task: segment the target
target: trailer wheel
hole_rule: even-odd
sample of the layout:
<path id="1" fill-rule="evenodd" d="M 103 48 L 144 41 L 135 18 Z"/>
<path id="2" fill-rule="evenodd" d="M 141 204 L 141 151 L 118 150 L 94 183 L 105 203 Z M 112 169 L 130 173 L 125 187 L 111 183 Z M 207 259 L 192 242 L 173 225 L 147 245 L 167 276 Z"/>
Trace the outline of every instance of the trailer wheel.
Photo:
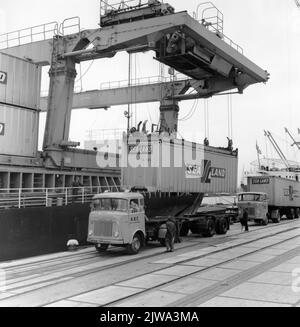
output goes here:
<path id="1" fill-rule="evenodd" d="M 299 217 L 299 208 L 295 208 L 295 218 L 298 219 Z"/>
<path id="2" fill-rule="evenodd" d="M 102 244 L 96 244 L 95 247 L 98 252 L 101 253 L 105 252 L 108 248 L 109 246 L 109 244 L 105 244 L 101 243 Z"/>
<path id="3" fill-rule="evenodd" d="M 182 236 L 187 236 L 189 232 L 189 226 L 188 222 L 184 222 L 181 227 L 179 235 Z"/>
<path id="4" fill-rule="evenodd" d="M 273 223 L 279 223 L 281 221 L 281 217 L 280 212 L 279 210 L 274 210 L 271 215 Z"/>
<path id="5" fill-rule="evenodd" d="M 135 234 L 133 238 L 132 243 L 127 245 L 127 252 L 130 254 L 137 254 L 141 248 L 142 246 L 142 240 L 139 234 Z"/>
<path id="6" fill-rule="evenodd" d="M 217 224 L 216 229 L 217 234 L 223 235 L 227 233 L 228 229 L 228 223 L 226 219 L 224 218 L 220 218 Z"/>
<path id="7" fill-rule="evenodd" d="M 164 238 L 160 238 L 159 241 L 162 247 L 165 247 L 166 245 L 165 239 Z"/>
<path id="8" fill-rule="evenodd" d="M 195 223 L 190 225 L 190 229 L 192 234 L 200 234 L 202 231 L 200 227 L 196 224 Z"/>
<path id="9" fill-rule="evenodd" d="M 216 234 L 215 225 L 215 221 L 213 219 L 209 219 L 207 223 L 207 227 L 205 232 L 203 232 L 203 236 L 207 237 L 211 237 Z"/>

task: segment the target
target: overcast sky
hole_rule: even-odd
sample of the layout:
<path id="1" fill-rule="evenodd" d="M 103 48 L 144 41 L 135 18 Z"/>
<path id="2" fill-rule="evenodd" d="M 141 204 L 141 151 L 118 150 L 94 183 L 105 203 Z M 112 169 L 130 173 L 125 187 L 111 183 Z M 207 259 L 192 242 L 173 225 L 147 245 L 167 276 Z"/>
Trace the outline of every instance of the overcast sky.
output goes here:
<path id="1" fill-rule="evenodd" d="M 300 11 L 292 0 L 214 0 L 214 4 L 224 13 L 224 33 L 244 48 L 244 54 L 262 68 L 268 70 L 271 78 L 267 84 L 257 84 L 246 89 L 244 95 L 233 95 L 233 138 L 234 146 L 239 148 L 239 161 L 240 173 L 243 167 L 248 168 L 250 162 L 256 159 L 256 139 L 264 155 L 275 156 L 275 152 L 265 138 L 263 130 L 270 130 L 290 160 L 300 160 L 298 153 L 295 148 L 290 147 L 290 141 L 284 131 L 287 126 L 298 140 L 297 129 L 300 125 Z M 99 21 L 99 0 L 9 0 L 0 0 L 0 34 L 53 21 L 62 22 L 66 17 L 80 16 L 82 28 L 96 28 Z M 113 107 L 108 112 L 83 110 L 73 111 L 70 139 L 83 142 L 87 131 L 93 129 L 126 128 L 126 120 L 123 115 L 125 107 Z M 82 80 L 84 90 L 99 88 L 101 82 L 126 80 L 128 72 L 128 54 L 122 53 L 111 59 L 104 59 L 94 62 Z M 214 98 L 209 100 L 210 145 L 226 146 L 228 133 L 227 96 Z M 186 138 L 191 130 L 198 134 L 198 141 L 202 142 L 204 137 L 204 110 L 203 101 L 199 101 L 197 110 L 190 120 L 179 123 L 179 134 Z M 159 75 L 159 66 L 153 59 L 153 53 L 137 54 L 134 76 L 139 77 Z M 158 123 L 159 103 L 134 106 L 135 121 L 148 119 L 152 123 Z M 178 11 L 187 10 L 191 15 L 200 1 L 190 0 L 184 1 L 170 0 L 169 2 Z M 180 102 L 180 117 L 185 116 L 191 109 L 193 101 Z M 91 63 L 83 63 L 82 72 L 86 71 Z M 48 79 L 44 78 L 42 88 L 48 88 Z M 44 117 L 41 118 L 41 127 L 43 128 Z"/>

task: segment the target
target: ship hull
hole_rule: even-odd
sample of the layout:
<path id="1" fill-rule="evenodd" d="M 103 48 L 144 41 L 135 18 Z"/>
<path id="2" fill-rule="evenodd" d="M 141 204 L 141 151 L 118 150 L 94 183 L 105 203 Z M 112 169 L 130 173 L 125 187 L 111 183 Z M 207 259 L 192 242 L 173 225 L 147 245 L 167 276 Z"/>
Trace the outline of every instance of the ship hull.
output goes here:
<path id="1" fill-rule="evenodd" d="M 39 255 L 66 250 L 67 241 L 72 238 L 76 239 L 82 244 L 86 243 L 88 223 L 89 208 L 89 204 L 74 204 L 69 206 L 14 209 L 1 210 L 0 215 L 0 261 L 9 260 Z"/>

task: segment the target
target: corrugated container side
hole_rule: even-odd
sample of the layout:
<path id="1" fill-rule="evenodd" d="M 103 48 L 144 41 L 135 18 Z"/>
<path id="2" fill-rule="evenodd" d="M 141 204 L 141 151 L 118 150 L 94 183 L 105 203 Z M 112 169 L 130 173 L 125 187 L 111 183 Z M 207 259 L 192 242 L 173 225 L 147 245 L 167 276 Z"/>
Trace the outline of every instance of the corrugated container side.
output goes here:
<path id="1" fill-rule="evenodd" d="M 196 145 L 199 154 L 195 162 L 183 155 L 185 163 L 179 167 L 174 166 L 174 149 L 181 152 L 182 146 L 181 140 L 176 140 L 171 147 L 170 166 L 166 167 L 162 166 L 162 155 L 167 153 L 163 143 L 159 145 L 160 163 L 159 167 L 137 167 L 139 168 L 127 167 L 122 169 L 123 185 L 130 187 L 146 187 L 149 191 L 199 193 L 235 193 L 237 188 L 237 168 L 238 161 L 237 156 L 232 155 L 228 152 L 210 148 L 204 148 L 203 145 Z M 191 150 L 194 145 L 190 142 L 185 142 L 185 146 L 187 150 Z"/>
<path id="2" fill-rule="evenodd" d="M 0 154 L 7 155 L 22 156 L 31 157 L 35 157 L 37 153 L 38 135 L 38 131 L 39 115 L 38 111 L 22 109 L 17 107 L 8 106 L 4 106 L 0 105 L 0 123 L 2 131 L 0 134 Z"/>
<path id="3" fill-rule="evenodd" d="M 275 202 L 276 205 L 284 206 L 299 207 L 300 207 L 300 183 L 294 180 L 283 179 L 279 178 L 274 178 Z"/>
<path id="4" fill-rule="evenodd" d="M 264 177 L 259 176 L 255 177 L 248 177 L 249 192 L 262 192 L 268 194 L 268 201 L 269 205 L 273 206 L 284 207 L 300 207 L 300 182 L 293 180 L 286 179 L 272 176 Z"/>
<path id="5" fill-rule="evenodd" d="M 2 83 L 0 80 L 0 102 L 7 104 L 17 105 L 34 109 L 39 109 L 41 81 L 41 67 L 28 61 L 8 55 L 0 53 L 0 70 L 2 77 Z"/>
<path id="6" fill-rule="evenodd" d="M 274 204 L 274 200 L 275 192 L 274 194 L 275 186 L 275 181 L 273 177 L 269 176 L 257 176 L 253 177 L 248 177 L 248 182 L 247 180 L 248 188 L 249 192 L 257 192 L 266 193 L 268 196 L 268 201 L 269 205 L 273 205 Z"/>

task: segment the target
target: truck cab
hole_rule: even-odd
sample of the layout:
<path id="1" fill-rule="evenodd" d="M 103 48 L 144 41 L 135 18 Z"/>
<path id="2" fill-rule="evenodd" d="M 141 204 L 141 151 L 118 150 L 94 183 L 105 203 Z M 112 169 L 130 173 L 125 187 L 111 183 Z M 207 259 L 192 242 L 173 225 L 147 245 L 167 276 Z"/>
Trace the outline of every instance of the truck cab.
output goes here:
<path id="1" fill-rule="evenodd" d="M 119 193 L 104 193 L 94 196 L 91 205 L 91 211 L 89 216 L 88 237 L 87 241 L 94 244 L 96 248 L 99 252 L 105 251 L 109 245 L 121 246 L 126 247 L 129 253 L 134 254 L 138 253 L 140 249 L 145 242 L 145 237 L 146 233 L 145 226 L 145 220 L 144 199 L 143 195 L 138 193 L 121 192 Z"/>
<path id="2" fill-rule="evenodd" d="M 238 194 L 238 208 L 239 218 L 242 218 L 243 214 L 245 208 L 248 208 L 248 217 L 249 221 L 254 221 L 267 226 L 269 219 L 267 194 L 258 192 L 244 192 Z"/>

